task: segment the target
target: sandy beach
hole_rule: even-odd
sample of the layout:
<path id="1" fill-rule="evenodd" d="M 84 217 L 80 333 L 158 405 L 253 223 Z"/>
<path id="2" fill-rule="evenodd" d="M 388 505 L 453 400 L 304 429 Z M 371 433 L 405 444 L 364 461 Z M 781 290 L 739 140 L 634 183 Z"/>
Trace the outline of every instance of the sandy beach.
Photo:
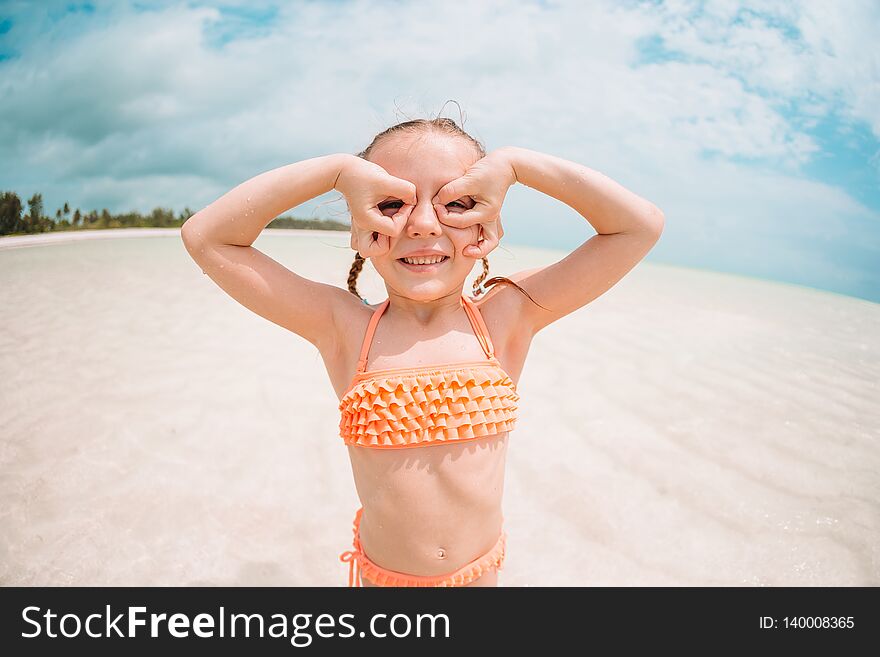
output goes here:
<path id="1" fill-rule="evenodd" d="M 643 262 L 605 295 L 537 334 L 519 382 L 520 420 L 510 437 L 503 509 L 509 546 L 499 586 L 754 586 L 880 586 L 880 304 L 803 287 Z M 0 377 L 4 382 L 0 412 L 0 585 L 98 586 L 241 585 L 346 586 L 349 568 L 337 556 L 352 545 L 351 521 L 358 503 L 345 447 L 338 435 L 338 403 L 319 354 L 307 341 L 253 314 L 225 294 L 190 259 L 175 229 L 127 229 L 0 238 Z M 303 276 L 343 287 L 353 256 L 347 232 L 299 230 L 266 230 L 254 245 Z M 492 276 L 553 263 L 567 253 L 504 244 L 489 256 Z M 358 286 L 372 304 L 387 297 L 381 280 L 368 263 Z"/>

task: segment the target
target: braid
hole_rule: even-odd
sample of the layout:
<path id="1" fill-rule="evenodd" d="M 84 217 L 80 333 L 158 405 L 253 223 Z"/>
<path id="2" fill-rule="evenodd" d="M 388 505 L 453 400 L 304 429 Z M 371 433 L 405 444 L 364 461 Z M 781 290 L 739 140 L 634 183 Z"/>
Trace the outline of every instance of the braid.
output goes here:
<path id="1" fill-rule="evenodd" d="M 476 296 L 480 294 L 482 286 L 481 284 L 488 275 L 489 271 L 489 266 L 488 259 L 485 255 L 481 260 L 483 266 L 483 270 L 481 274 L 475 280 L 473 284 L 474 295 Z"/>
<path id="2" fill-rule="evenodd" d="M 501 276 L 496 276 L 489 279 L 485 280 L 489 273 L 489 266 L 488 259 L 485 255 L 482 259 L 483 271 L 479 277 L 473 282 L 474 296 L 478 296 L 481 292 L 484 294 L 493 286 L 497 284 L 508 284 L 512 285 L 531 300 L 535 304 L 542 308 L 547 309 L 533 299 L 529 293 L 509 278 Z"/>
<path id="3" fill-rule="evenodd" d="M 365 260 L 360 254 L 359 252 L 356 252 L 354 261 L 349 272 L 347 283 L 349 291 L 356 296 L 360 296 L 356 288 L 356 280 L 363 267 Z"/>

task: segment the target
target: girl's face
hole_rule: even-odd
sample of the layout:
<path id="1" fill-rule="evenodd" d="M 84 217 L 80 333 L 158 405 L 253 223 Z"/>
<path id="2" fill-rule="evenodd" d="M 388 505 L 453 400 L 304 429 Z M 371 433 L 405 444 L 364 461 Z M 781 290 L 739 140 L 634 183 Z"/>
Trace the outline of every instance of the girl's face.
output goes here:
<path id="1" fill-rule="evenodd" d="M 460 290 L 477 260 L 462 253 L 465 247 L 478 241 L 479 225 L 461 229 L 440 223 L 431 200 L 445 184 L 463 175 L 481 156 L 475 147 L 463 138 L 432 134 L 417 135 L 394 135 L 379 143 L 372 152 L 369 159 L 382 167 L 393 176 L 410 181 L 416 186 L 417 201 L 400 236 L 390 238 L 390 250 L 381 256 L 372 256 L 370 260 L 389 288 L 402 296 L 416 300 L 432 300 Z M 403 261 L 404 257 L 427 249 L 446 257 L 441 263 L 430 265 L 410 265 Z M 475 206 L 470 196 L 449 202 L 447 208 L 450 213 L 460 213 Z M 379 211 L 390 217 L 402 207 L 402 201 L 390 198 L 378 204 Z"/>

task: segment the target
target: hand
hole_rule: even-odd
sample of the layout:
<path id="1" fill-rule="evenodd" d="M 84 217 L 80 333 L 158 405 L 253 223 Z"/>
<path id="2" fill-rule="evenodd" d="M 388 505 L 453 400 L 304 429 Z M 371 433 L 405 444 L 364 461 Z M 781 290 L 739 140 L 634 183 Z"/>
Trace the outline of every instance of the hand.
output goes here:
<path id="1" fill-rule="evenodd" d="M 352 229 L 351 246 L 364 258 L 382 255 L 390 250 L 390 238 L 400 235 L 417 201 L 415 185 L 408 181 L 392 176 L 379 165 L 354 155 L 346 164 L 340 172 L 334 187 L 345 195 L 351 216 Z M 378 209 L 378 204 L 389 199 L 399 200 L 403 205 L 393 216 L 387 216 Z"/>
<path id="2" fill-rule="evenodd" d="M 444 185 L 432 200 L 439 222 L 458 228 L 464 228 L 479 224 L 477 243 L 465 247 L 462 254 L 477 258 L 483 258 L 496 247 L 504 233 L 502 225 L 500 212 L 507 191 L 516 181 L 515 170 L 503 151 L 498 150 L 490 153 L 473 164 L 464 175 Z M 452 213 L 447 210 L 446 204 L 466 196 L 472 197 L 475 206 L 465 211 Z M 478 238 L 481 231 L 482 239 Z"/>

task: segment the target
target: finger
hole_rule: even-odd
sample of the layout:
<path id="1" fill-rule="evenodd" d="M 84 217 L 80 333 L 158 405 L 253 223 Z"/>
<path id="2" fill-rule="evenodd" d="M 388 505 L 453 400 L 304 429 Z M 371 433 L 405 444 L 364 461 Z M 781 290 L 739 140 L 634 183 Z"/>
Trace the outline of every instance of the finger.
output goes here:
<path id="1" fill-rule="evenodd" d="M 446 206 L 436 203 L 432 203 L 439 221 L 444 224 L 451 225 L 448 220 L 450 215 Z"/>
<path id="2" fill-rule="evenodd" d="M 380 256 L 386 253 L 390 250 L 390 240 L 388 236 L 375 231 L 361 231 L 358 236 L 358 252 L 365 258 Z"/>
<path id="3" fill-rule="evenodd" d="M 404 205 L 400 210 L 391 217 L 393 223 L 394 233 L 395 237 L 399 236 L 403 231 L 407 223 L 408 219 L 414 208 L 414 205 Z"/>
<path id="4" fill-rule="evenodd" d="M 489 206 L 479 205 L 463 212 L 449 212 L 446 207 L 438 204 L 434 204 L 435 211 L 440 221 L 455 228 L 466 228 L 481 223 L 485 223 L 493 219 Z"/>
<path id="5" fill-rule="evenodd" d="M 361 222 L 361 226 L 365 231 L 377 232 L 390 237 L 396 237 L 399 233 L 403 225 L 399 220 L 395 221 L 394 217 L 390 217 L 382 213 L 375 205 L 366 210 L 365 217 Z"/>
<path id="6" fill-rule="evenodd" d="M 476 225 L 471 227 L 467 238 L 467 242 L 462 249 L 462 254 L 468 257 L 474 257 L 474 250 L 480 239 L 482 228 L 480 224 Z"/>
<path id="7" fill-rule="evenodd" d="M 483 228 L 481 224 L 477 224 L 474 228 L 474 234 L 473 241 L 465 246 L 461 252 L 468 257 L 476 258 L 479 257 L 479 245 L 482 239 Z"/>
<path id="8" fill-rule="evenodd" d="M 499 245 L 501 237 L 501 231 L 499 222 L 495 221 L 488 224 L 483 225 L 483 243 L 480 248 L 481 252 L 480 257 L 484 257 Z"/>
<path id="9" fill-rule="evenodd" d="M 381 215 L 381 222 L 376 217 L 371 216 L 364 220 L 359 221 L 355 227 L 356 233 L 355 238 L 359 253 L 364 257 L 370 257 L 379 256 L 390 250 L 390 236 L 386 234 L 392 229 L 393 225 L 388 217 Z M 380 223 L 379 230 L 375 230 L 375 223 Z"/>
<path id="10" fill-rule="evenodd" d="M 438 204 L 445 205 L 453 201 L 472 194 L 477 190 L 472 189 L 475 180 L 465 175 L 447 183 L 439 190 L 432 200 L 432 204 Z"/>
<path id="11" fill-rule="evenodd" d="M 465 254 L 475 258 L 481 258 L 486 256 L 498 245 L 500 238 L 497 222 L 490 222 L 481 225 L 482 239 L 480 239 L 476 245 L 470 245 L 463 250 Z"/>
<path id="12" fill-rule="evenodd" d="M 406 205 L 414 206 L 417 202 L 416 186 L 412 182 L 389 175 L 390 193 L 389 195 L 400 200 Z"/>
<path id="13" fill-rule="evenodd" d="M 448 208 L 444 205 L 434 204 L 434 208 L 440 222 L 454 228 L 464 229 L 478 224 L 482 221 L 485 221 L 487 217 L 484 212 L 477 212 L 473 210 L 462 212 L 449 212 Z"/>

